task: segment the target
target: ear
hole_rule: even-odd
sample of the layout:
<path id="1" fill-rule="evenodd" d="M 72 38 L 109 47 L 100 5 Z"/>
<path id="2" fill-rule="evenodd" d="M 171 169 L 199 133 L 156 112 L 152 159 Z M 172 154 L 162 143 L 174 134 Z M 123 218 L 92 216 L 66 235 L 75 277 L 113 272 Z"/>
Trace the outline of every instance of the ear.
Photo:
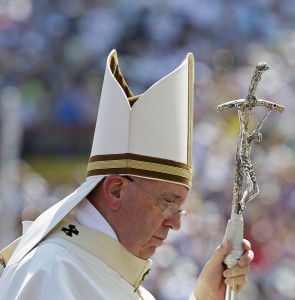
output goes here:
<path id="1" fill-rule="evenodd" d="M 117 175 L 111 175 L 107 177 L 106 178 L 103 183 L 103 192 L 106 203 L 111 210 L 114 211 L 118 210 L 121 206 L 124 194 L 125 181 L 124 180 L 121 176 Z"/>

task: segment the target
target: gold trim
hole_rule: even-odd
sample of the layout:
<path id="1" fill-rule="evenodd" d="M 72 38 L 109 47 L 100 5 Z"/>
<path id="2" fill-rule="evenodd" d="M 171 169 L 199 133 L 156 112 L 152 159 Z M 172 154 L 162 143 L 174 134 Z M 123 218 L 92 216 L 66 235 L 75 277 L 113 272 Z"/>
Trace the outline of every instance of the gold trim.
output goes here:
<path id="1" fill-rule="evenodd" d="M 98 155 L 90 157 L 87 170 L 87 176 L 102 175 L 115 174 L 134 175 L 159 179 L 162 180 L 180 183 L 190 187 L 192 179 L 192 172 L 191 167 L 186 164 L 177 162 L 176 161 L 153 157 L 130 153 L 124 153 L 120 154 Z"/>
<path id="2" fill-rule="evenodd" d="M 119 168 L 117 169 L 101 169 L 90 171 L 88 171 L 87 176 L 88 178 L 89 176 L 102 175 L 116 174 L 125 175 L 131 175 L 143 177 L 171 182 L 178 183 L 184 185 L 189 188 L 191 187 L 192 182 L 192 178 L 188 179 L 180 176 L 167 174 L 158 172 L 153 172 L 148 170 L 144 170 L 128 168 Z"/>
<path id="3" fill-rule="evenodd" d="M 132 97 L 134 96 L 129 87 L 121 71 L 119 64 L 118 56 L 116 51 L 113 51 L 113 52 L 110 58 L 109 65 L 111 71 L 114 77 L 122 88 L 124 90 L 126 97 Z"/>
<path id="4" fill-rule="evenodd" d="M 187 154 L 188 164 L 191 168 L 192 164 L 192 154 L 193 124 L 193 117 L 194 109 L 193 111 L 194 97 L 194 57 L 192 53 L 188 53 L 187 55 L 188 61 L 188 135 Z"/>
<path id="5" fill-rule="evenodd" d="M 119 160 L 125 159 L 128 160 L 130 159 L 133 160 L 141 161 L 155 163 L 164 165 L 173 166 L 187 170 L 191 171 L 191 168 L 187 164 L 178 162 L 173 160 L 166 159 L 155 157 L 131 153 L 121 153 L 117 154 L 111 154 L 95 155 L 90 157 L 89 159 L 89 163 L 92 162 L 100 161 Z"/>
<path id="6" fill-rule="evenodd" d="M 6 268 L 6 263 L 3 257 L 0 257 L 0 266 L 1 264 L 3 268 Z"/>
<path id="7" fill-rule="evenodd" d="M 141 94 L 137 95 L 133 95 L 133 94 L 130 88 L 125 79 L 120 67 L 118 58 L 117 53 L 116 51 L 113 51 L 110 57 L 109 66 L 112 73 L 115 79 L 118 83 L 120 85 L 129 101 L 131 108 L 135 102 L 140 98 Z"/>
<path id="8" fill-rule="evenodd" d="M 184 177 L 188 179 L 191 177 L 191 172 L 188 171 L 177 167 L 158 164 L 159 163 L 153 163 L 149 162 L 139 161 L 131 159 L 125 160 L 127 159 L 124 159 L 120 160 L 98 161 L 89 163 L 88 166 L 87 171 L 90 171 L 104 169 L 114 169 L 114 168 L 118 169 L 127 168 L 131 168 L 145 170 L 179 176 Z"/>

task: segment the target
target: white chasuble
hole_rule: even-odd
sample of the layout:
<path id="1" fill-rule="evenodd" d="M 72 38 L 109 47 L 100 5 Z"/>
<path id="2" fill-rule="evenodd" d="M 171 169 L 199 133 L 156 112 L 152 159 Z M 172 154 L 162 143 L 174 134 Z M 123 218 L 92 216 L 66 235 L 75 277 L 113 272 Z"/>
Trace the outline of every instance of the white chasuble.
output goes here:
<path id="1" fill-rule="evenodd" d="M 83 226 L 72 221 L 63 221 L 51 232 L 49 236 L 21 260 L 19 264 L 6 270 L 0 280 L 6 280 L 0 291 L 0 299 L 11 300 L 72 300 L 76 299 L 87 300 L 109 300 L 136 299 L 154 300 L 153 296 L 140 285 L 151 268 L 151 261 L 139 259 L 126 250 L 119 242 L 105 234 Z"/>
<path id="2" fill-rule="evenodd" d="M 129 252 L 115 239 L 104 233 L 79 224 L 72 218 L 68 217 L 57 225 L 43 241 L 23 258 L 18 264 L 8 266 L 0 279 L 0 300 L 80 300 L 156 300 L 141 284 L 151 268 L 151 261 L 138 258 Z M 188 300 L 196 300 L 193 293 Z"/>

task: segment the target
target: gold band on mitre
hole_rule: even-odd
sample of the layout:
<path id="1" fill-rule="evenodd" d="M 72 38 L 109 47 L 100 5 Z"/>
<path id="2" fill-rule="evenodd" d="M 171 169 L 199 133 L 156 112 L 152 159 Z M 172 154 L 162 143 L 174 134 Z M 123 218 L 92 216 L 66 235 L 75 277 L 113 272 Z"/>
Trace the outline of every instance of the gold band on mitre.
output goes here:
<path id="1" fill-rule="evenodd" d="M 87 170 L 87 177 L 97 175 L 119 174 L 124 175 L 132 175 L 145 177 L 172 182 L 184 185 L 190 188 L 192 180 L 192 168 L 186 164 L 166 159 L 152 157 L 130 153 L 124 153 L 122 154 L 98 155 L 90 157 Z"/>

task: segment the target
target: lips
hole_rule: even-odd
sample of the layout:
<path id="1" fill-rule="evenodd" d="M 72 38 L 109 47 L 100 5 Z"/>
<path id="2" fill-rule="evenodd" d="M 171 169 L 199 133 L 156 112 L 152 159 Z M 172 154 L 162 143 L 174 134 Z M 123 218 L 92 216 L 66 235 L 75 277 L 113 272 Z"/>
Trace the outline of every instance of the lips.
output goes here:
<path id="1" fill-rule="evenodd" d="M 154 236 L 154 240 L 155 244 L 157 247 L 162 245 L 164 241 L 166 238 L 167 237 L 158 237 Z"/>

